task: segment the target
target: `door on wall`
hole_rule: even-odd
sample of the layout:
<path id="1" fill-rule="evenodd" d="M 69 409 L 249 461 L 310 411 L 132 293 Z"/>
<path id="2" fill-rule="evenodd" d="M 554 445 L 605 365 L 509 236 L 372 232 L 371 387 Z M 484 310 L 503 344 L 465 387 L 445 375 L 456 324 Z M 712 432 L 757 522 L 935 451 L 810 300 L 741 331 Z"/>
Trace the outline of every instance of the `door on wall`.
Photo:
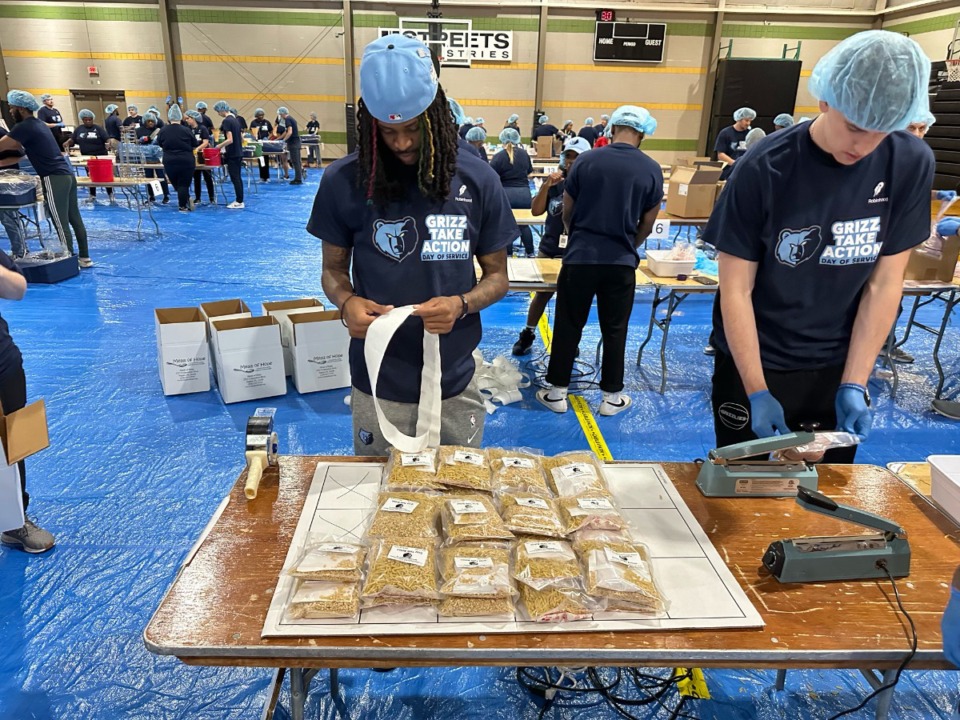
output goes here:
<path id="1" fill-rule="evenodd" d="M 116 104 L 120 109 L 121 118 L 126 117 L 126 104 L 124 91 L 109 91 L 99 90 L 95 91 L 81 90 L 71 90 L 74 107 L 74 118 L 81 109 L 90 109 L 96 114 L 95 122 L 103 127 L 106 115 L 105 108 L 111 104 Z"/>

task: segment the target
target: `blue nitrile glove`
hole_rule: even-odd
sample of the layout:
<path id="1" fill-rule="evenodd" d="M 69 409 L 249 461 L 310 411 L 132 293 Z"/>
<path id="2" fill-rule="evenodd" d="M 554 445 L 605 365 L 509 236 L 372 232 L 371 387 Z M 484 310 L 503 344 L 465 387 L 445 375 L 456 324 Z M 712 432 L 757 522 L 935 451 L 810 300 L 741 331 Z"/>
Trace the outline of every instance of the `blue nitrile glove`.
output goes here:
<path id="1" fill-rule="evenodd" d="M 936 231 L 939 236 L 945 238 L 955 235 L 960 234 L 960 218 L 952 217 L 946 217 L 937 224 Z"/>
<path id="2" fill-rule="evenodd" d="M 786 434 L 790 432 L 785 421 L 783 408 L 768 389 L 751 394 L 749 398 L 751 406 L 751 427 L 754 433 L 760 438 L 772 437 L 777 434 Z"/>
<path id="3" fill-rule="evenodd" d="M 960 590 L 951 587 L 949 600 L 944 612 L 941 622 L 943 649 L 948 660 L 960 669 Z"/>
<path id="4" fill-rule="evenodd" d="M 856 434 L 863 440 L 867 439 L 872 426 L 873 415 L 869 405 L 869 401 L 866 390 L 863 386 L 853 383 L 842 383 L 838 389 L 835 402 L 835 409 L 837 417 L 837 430 Z"/>
<path id="5" fill-rule="evenodd" d="M 936 199 L 943 201 L 950 201 L 956 199 L 957 195 L 957 192 L 953 190 L 941 190 L 936 192 Z"/>
<path id="6" fill-rule="evenodd" d="M 55 125 L 60 128 L 66 127 L 64 122 L 60 122 Z"/>

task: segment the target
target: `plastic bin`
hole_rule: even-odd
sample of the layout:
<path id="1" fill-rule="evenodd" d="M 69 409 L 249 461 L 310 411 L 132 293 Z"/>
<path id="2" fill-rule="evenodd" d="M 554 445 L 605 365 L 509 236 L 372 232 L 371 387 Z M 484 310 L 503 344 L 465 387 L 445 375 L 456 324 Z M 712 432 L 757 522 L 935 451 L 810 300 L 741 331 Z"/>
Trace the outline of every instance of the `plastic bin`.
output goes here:
<path id="1" fill-rule="evenodd" d="M 931 493 L 934 500 L 953 520 L 960 523 L 960 455 L 931 455 L 928 459 L 931 469 Z"/>
<path id="2" fill-rule="evenodd" d="M 204 166 L 213 167 L 221 166 L 221 151 L 217 148 L 203 148 Z"/>
<path id="3" fill-rule="evenodd" d="M 683 261 L 669 260 L 667 258 L 671 251 L 669 250 L 646 250 L 647 264 L 647 269 L 655 275 L 662 277 L 676 277 L 681 274 L 690 275 L 693 271 L 696 264 L 696 260 Z"/>
<path id="4" fill-rule="evenodd" d="M 112 182 L 114 179 L 113 166 L 113 160 L 110 158 L 90 158 L 87 163 L 87 170 L 90 181 L 99 183 Z"/>

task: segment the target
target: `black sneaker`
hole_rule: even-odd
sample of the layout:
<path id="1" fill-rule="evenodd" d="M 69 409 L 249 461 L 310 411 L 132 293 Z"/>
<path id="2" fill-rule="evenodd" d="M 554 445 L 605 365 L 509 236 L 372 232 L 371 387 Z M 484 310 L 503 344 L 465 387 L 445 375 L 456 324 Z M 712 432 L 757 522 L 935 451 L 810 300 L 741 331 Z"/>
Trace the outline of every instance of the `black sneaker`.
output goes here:
<path id="1" fill-rule="evenodd" d="M 932 401 L 932 409 L 939 414 L 949 419 L 956 420 L 960 420 L 960 402 L 940 399 Z"/>
<path id="2" fill-rule="evenodd" d="M 522 356 L 528 354 L 530 351 L 535 338 L 534 331 L 526 327 L 520 331 L 519 339 L 513 344 L 512 353 L 515 356 Z"/>
<path id="3" fill-rule="evenodd" d="M 915 360 L 913 356 L 898 347 L 894 347 L 889 353 L 889 357 L 891 361 L 900 364 L 912 364 Z"/>

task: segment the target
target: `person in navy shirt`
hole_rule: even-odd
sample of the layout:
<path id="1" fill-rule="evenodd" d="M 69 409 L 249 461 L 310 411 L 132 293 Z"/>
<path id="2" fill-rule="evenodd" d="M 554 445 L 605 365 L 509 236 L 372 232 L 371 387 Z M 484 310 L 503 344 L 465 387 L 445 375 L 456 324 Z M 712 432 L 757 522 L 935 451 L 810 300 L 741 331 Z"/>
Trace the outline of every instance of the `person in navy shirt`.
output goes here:
<path id="1" fill-rule="evenodd" d="M 107 143 L 109 139 L 105 129 L 94 123 L 95 115 L 90 109 L 81 109 L 78 114 L 81 124 L 74 132 L 71 138 L 64 143 L 64 149 L 68 150 L 74 143 L 78 146 L 82 155 L 98 157 L 108 155 Z M 96 197 L 97 188 L 91 187 L 89 191 L 91 199 Z M 108 198 L 113 199 L 113 188 L 106 188 Z"/>
<path id="2" fill-rule="evenodd" d="M 596 130 L 594 124 L 594 119 L 591 117 L 587 117 L 584 122 L 584 126 L 578 131 L 578 137 L 585 139 L 589 144 L 591 148 L 594 146 L 597 136 Z"/>
<path id="3" fill-rule="evenodd" d="M 43 184 L 46 203 L 62 246 L 73 254 L 73 233 L 76 233 L 80 268 L 89 268 L 94 265 L 89 255 L 86 229 L 79 209 L 76 177 L 45 124 L 33 115 L 41 106 L 32 94 L 21 90 L 11 90 L 6 98 L 16 124 L 6 137 L 0 138 L 0 154 L 5 150 L 23 150 Z M 15 164 L 18 160 L 14 157 L 0 161 L 0 168 Z"/>
<path id="4" fill-rule="evenodd" d="M 250 128 L 255 140 L 262 141 L 269 140 L 273 132 L 273 126 L 271 122 L 265 118 L 265 111 L 261 108 L 255 109 L 255 117 L 250 126 Z M 263 162 L 260 166 L 260 180 L 265 183 L 269 182 L 270 171 L 269 158 L 263 155 Z"/>
<path id="5" fill-rule="evenodd" d="M 739 159 L 705 230 L 704 239 L 719 248 L 719 291 L 714 306 L 712 338 L 716 351 L 712 398 L 717 446 L 808 428 L 847 431 L 866 439 L 873 421 L 865 385 L 897 314 L 909 252 L 930 233 L 930 190 L 934 169 L 933 154 L 923 141 L 902 131 L 926 104 L 930 62 L 914 40 L 888 31 L 866 31 L 842 41 L 818 62 L 809 80 L 810 93 L 819 100 L 820 115 L 813 121 L 775 132 Z M 828 462 L 853 462 L 856 447 L 829 450 L 823 459 Z"/>
<path id="6" fill-rule="evenodd" d="M 494 155 L 490 162 L 490 166 L 498 175 L 511 208 L 528 210 L 531 206 L 531 195 L 529 183 L 529 176 L 534 170 L 529 156 L 520 144 L 519 134 L 510 128 L 502 130 L 499 138 L 503 148 Z M 520 238 L 527 257 L 534 257 L 534 245 L 532 231 L 529 225 L 520 225 Z"/>
<path id="7" fill-rule="evenodd" d="M 119 110 L 117 104 L 110 104 L 105 108 L 107 115 L 104 125 L 108 138 L 107 148 L 111 151 L 116 152 L 119 146 L 121 135 L 122 122 L 119 116 Z"/>
<path id="8" fill-rule="evenodd" d="M 751 123 L 756 117 L 756 113 L 752 108 L 745 107 L 737 110 L 734 114 L 734 124 L 725 128 L 718 134 L 715 146 L 718 161 L 727 163 L 722 172 L 720 180 L 725 180 L 729 178 L 735 163 L 747 151 L 746 139 Z"/>
<path id="9" fill-rule="evenodd" d="M 485 146 L 486 138 L 486 132 L 481 126 L 474 126 L 467 134 L 465 140 L 475 149 L 477 153 L 485 162 L 489 162 Z"/>
<path id="10" fill-rule="evenodd" d="M 465 139 L 467 134 L 474 126 L 474 119 L 471 117 L 466 117 L 464 121 L 461 125 L 458 132 L 460 138 Z"/>
<path id="11" fill-rule="evenodd" d="M 533 199 L 531 213 L 535 216 L 546 214 L 543 233 L 537 254 L 538 258 L 562 258 L 567 248 L 567 237 L 563 228 L 562 215 L 565 180 L 580 155 L 590 149 L 589 143 L 582 138 L 572 138 L 566 142 L 560 157 L 559 170 L 549 175 L 542 184 L 537 194 Z M 549 291 L 535 293 L 529 305 L 526 323 L 511 351 L 514 356 L 522 356 L 529 353 L 535 338 L 536 327 L 554 293 Z"/>
<path id="12" fill-rule="evenodd" d="M 42 94 L 40 100 L 43 105 L 37 112 L 37 118 L 49 128 L 58 146 L 62 146 L 64 140 L 62 128 L 66 125 L 59 110 L 54 107 L 54 98 L 49 94 Z"/>
<path id="13" fill-rule="evenodd" d="M 561 134 L 555 126 L 549 123 L 549 117 L 545 115 L 541 115 L 538 121 L 539 125 L 533 130 L 532 137 L 534 141 L 541 137 L 555 137 L 561 140 L 564 139 Z"/>
<path id="14" fill-rule="evenodd" d="M 353 340 L 350 349 L 354 451 L 359 455 L 384 455 L 388 448 L 375 413 L 364 352 L 364 338 L 372 321 L 396 307 L 415 305 L 415 314 L 404 322 L 386 352 L 377 390 L 388 420 L 406 434 L 416 427 L 423 361 L 423 331 L 440 336 L 442 398 L 440 439 L 443 444 L 480 446 L 486 412 L 474 377 L 476 366 L 472 353 L 481 339 L 480 311 L 503 297 L 507 291 L 506 250 L 519 233 L 495 173 L 481 159 L 458 149 L 458 130 L 425 45 L 415 39 L 395 34 L 373 41 L 365 50 L 360 67 L 361 98 L 358 107 L 358 151 L 333 163 L 324 171 L 307 229 L 322 241 L 322 284 L 327 297 L 337 306 Z M 479 263 L 482 275 L 478 283 L 473 260 Z"/>
<path id="15" fill-rule="evenodd" d="M 601 115 L 601 119 L 600 123 L 594 126 L 594 130 L 595 138 L 599 139 L 601 137 L 605 134 L 609 120 L 609 116 L 604 114 L 605 115 Z M 596 146 L 594 143 L 594 147 Z"/>
<path id="16" fill-rule="evenodd" d="M 195 152 L 197 157 L 197 166 L 194 171 L 193 186 L 193 206 L 201 205 L 201 177 L 205 182 L 210 205 L 216 204 L 216 196 L 212 174 L 212 169 L 204 166 L 204 157 L 203 150 L 211 146 L 210 134 L 206 127 L 202 125 L 202 116 L 195 110 L 188 110 L 184 115 L 184 123 L 190 128 L 196 142 Z"/>
<path id="17" fill-rule="evenodd" d="M 244 192 L 242 176 L 242 169 L 243 155 L 241 130 L 238 122 L 231 112 L 228 104 L 224 101 L 220 101 L 215 104 L 214 109 L 223 119 L 221 129 L 224 139 L 217 147 L 222 151 L 225 164 L 235 192 L 235 201 L 226 206 L 230 209 L 244 209 Z"/>
<path id="18" fill-rule="evenodd" d="M 231 108 L 231 112 L 236 118 L 240 126 L 241 130 L 245 132 L 248 130 L 248 126 L 247 122 L 244 117 L 240 115 L 237 108 Z"/>
<path id="19" fill-rule="evenodd" d="M 200 101 L 196 103 L 195 109 L 201 114 L 201 124 L 205 126 L 213 139 L 215 136 L 215 126 L 212 118 L 207 115 L 207 111 L 208 107 L 206 102 Z"/>
<path id="20" fill-rule="evenodd" d="M 637 249 L 653 229 L 663 196 L 663 176 L 659 165 L 639 149 L 642 140 L 656 130 L 656 122 L 644 108 L 629 105 L 618 108 L 610 121 L 613 131 L 612 143 L 599 151 L 591 152 L 578 160 L 566 180 L 562 221 L 568 230 L 569 240 L 558 281 L 553 343 L 546 379 L 550 386 L 537 392 L 536 398 L 550 410 L 560 413 L 567 411 L 567 392 L 582 333 L 595 296 L 603 344 L 602 368 L 599 386 L 604 395 L 598 413 L 609 417 L 625 410 L 631 405 L 631 398 L 623 393 L 624 359 L 628 324 L 632 310 L 639 257 Z"/>
<path id="21" fill-rule="evenodd" d="M 143 122 L 143 118 L 139 114 L 137 106 L 132 104 L 127 106 L 128 117 L 123 120 L 122 125 L 124 127 L 133 127 L 135 130 L 140 128 Z"/>
<path id="22" fill-rule="evenodd" d="M 283 134 L 278 136 L 279 139 L 285 142 L 290 164 L 293 166 L 294 174 L 294 180 L 289 184 L 294 185 L 302 185 L 302 145 L 297 123 L 286 107 L 281 106 L 278 110 L 278 117 L 283 123 L 285 128 Z"/>
<path id="23" fill-rule="evenodd" d="M 190 204 L 190 186 L 196 168 L 195 149 L 199 145 L 191 128 L 182 124 L 183 116 L 178 105 L 174 104 L 168 110 L 168 123 L 160 131 L 157 137 L 157 143 L 163 150 L 163 164 L 165 173 L 177 192 L 179 209 L 182 212 L 188 212 L 193 209 Z"/>

